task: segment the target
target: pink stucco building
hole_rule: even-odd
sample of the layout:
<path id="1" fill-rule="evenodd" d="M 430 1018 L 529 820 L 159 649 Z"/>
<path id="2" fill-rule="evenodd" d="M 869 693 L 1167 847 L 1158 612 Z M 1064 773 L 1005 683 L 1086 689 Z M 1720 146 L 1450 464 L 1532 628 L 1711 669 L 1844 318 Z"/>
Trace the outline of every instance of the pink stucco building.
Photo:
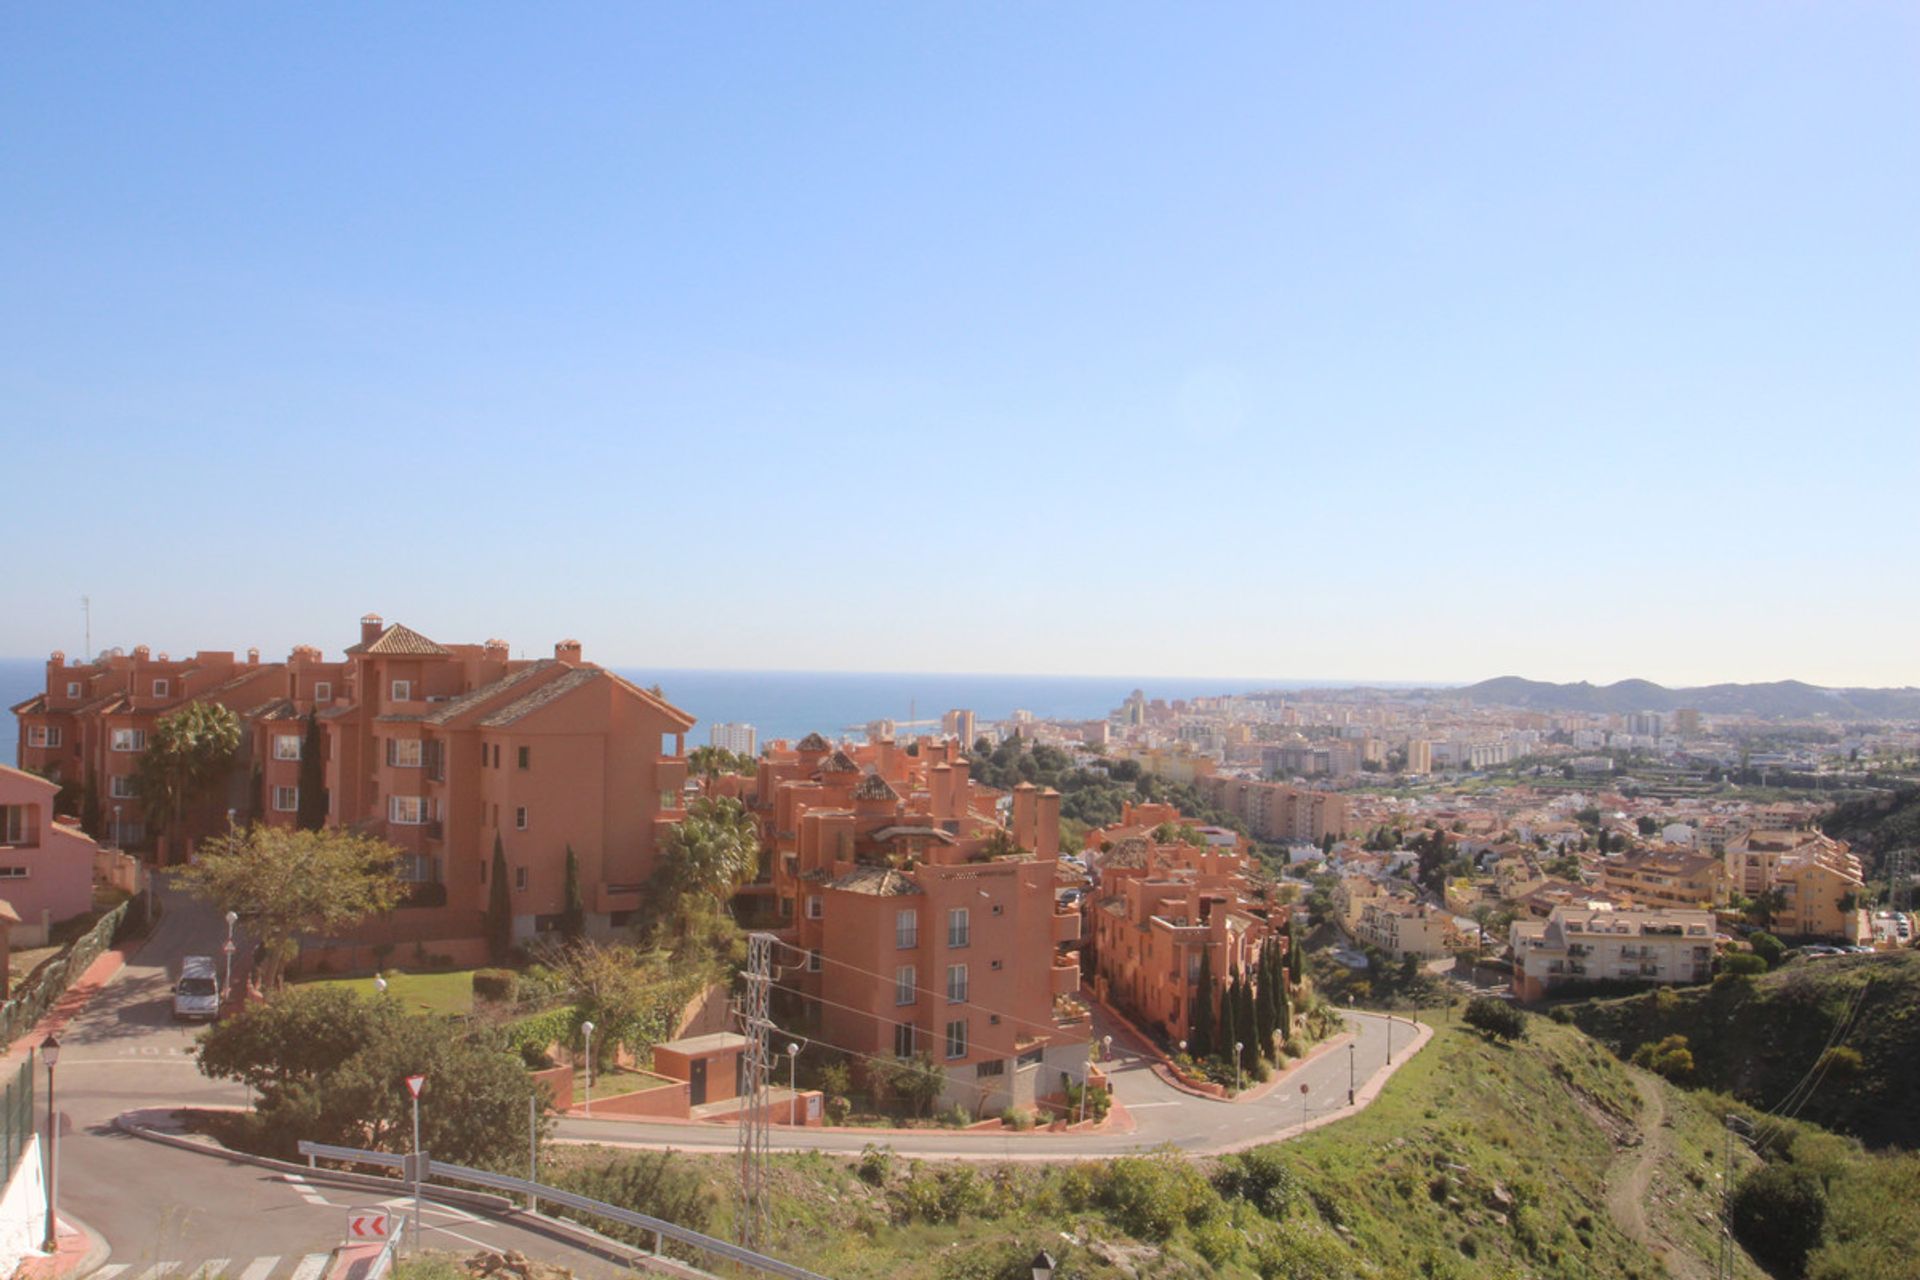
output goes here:
<path id="1" fill-rule="evenodd" d="M 44 945 L 50 926 L 91 910 L 96 843 L 76 827 L 54 818 L 54 800 L 59 788 L 55 783 L 15 768 L 0 765 L 0 896 L 21 920 L 12 929 L 9 940 L 15 947 Z"/>

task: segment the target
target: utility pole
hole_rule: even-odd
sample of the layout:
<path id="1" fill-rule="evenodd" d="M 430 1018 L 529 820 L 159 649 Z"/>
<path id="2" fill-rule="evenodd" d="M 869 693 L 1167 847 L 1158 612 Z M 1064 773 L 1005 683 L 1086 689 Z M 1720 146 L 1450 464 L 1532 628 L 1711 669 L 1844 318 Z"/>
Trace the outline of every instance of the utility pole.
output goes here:
<path id="1" fill-rule="evenodd" d="M 738 1149 L 740 1164 L 739 1208 L 736 1219 L 736 1242 L 744 1248 L 762 1250 L 768 1245 L 766 1226 L 766 1184 L 769 1155 L 769 1068 L 768 1047 L 773 934 L 762 931 L 749 934 L 747 962 L 744 973 L 745 989 L 741 1005 L 743 1030 L 747 1042 L 743 1056 L 741 1092 L 744 1104 L 739 1114 Z"/>

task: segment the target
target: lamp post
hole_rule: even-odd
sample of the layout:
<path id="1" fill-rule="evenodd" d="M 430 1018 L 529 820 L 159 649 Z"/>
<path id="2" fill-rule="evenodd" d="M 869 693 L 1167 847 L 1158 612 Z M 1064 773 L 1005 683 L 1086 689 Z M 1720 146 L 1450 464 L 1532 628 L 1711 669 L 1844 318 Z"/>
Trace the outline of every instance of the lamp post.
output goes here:
<path id="1" fill-rule="evenodd" d="M 56 1034 L 50 1034 L 40 1047 L 47 1071 L 47 1117 L 48 1139 L 47 1172 L 47 1204 L 43 1250 L 51 1255 L 57 1248 L 56 1219 L 57 1185 L 57 1155 L 58 1135 L 57 1120 L 54 1108 L 54 1070 L 60 1055 L 60 1044 Z"/>
<path id="2" fill-rule="evenodd" d="M 231 971 L 235 949 L 234 936 L 234 929 L 239 917 L 237 912 L 230 910 L 224 915 L 227 926 L 227 939 L 223 950 L 225 959 L 225 976 L 222 994 L 230 998 L 231 988 Z"/>
<path id="3" fill-rule="evenodd" d="M 123 847 L 122 823 L 121 819 L 122 805 L 116 804 L 113 807 L 113 821 L 112 842 L 115 848 Z"/>
<path id="4" fill-rule="evenodd" d="M 1242 1056 L 1244 1049 L 1244 1043 L 1237 1040 L 1234 1044 L 1236 1076 L 1236 1093 L 1241 1090 L 1242 1062 Z"/>
<path id="5" fill-rule="evenodd" d="M 381 974 L 377 974 L 373 980 L 377 995 L 384 995 L 388 989 L 388 984 L 386 979 Z"/>
<path id="6" fill-rule="evenodd" d="M 1392 1065 L 1392 1041 L 1393 1017 L 1390 1012 L 1385 1015 L 1387 1024 L 1387 1041 L 1386 1064 Z"/>
<path id="7" fill-rule="evenodd" d="M 1111 1034 L 1103 1035 L 1102 1042 L 1103 1051 L 1102 1058 L 1103 1061 L 1111 1060 L 1111 1049 L 1113 1038 Z"/>
<path id="8" fill-rule="evenodd" d="M 591 1050 L 591 1038 L 595 1027 L 592 1021 L 584 1021 L 581 1026 L 585 1042 L 585 1090 L 584 1109 L 587 1116 L 591 1115 L 591 1090 L 593 1078 L 593 1062 Z"/>
<path id="9" fill-rule="evenodd" d="M 1356 1076 L 1355 1053 L 1357 1046 L 1355 1042 L 1350 1041 L 1349 1048 L 1350 1081 L 1349 1086 L 1349 1106 L 1353 1105 L 1355 1099 L 1356 1085 Z"/>
<path id="10" fill-rule="evenodd" d="M 797 1099 L 797 1090 L 795 1086 L 798 1046 L 797 1042 L 789 1042 L 785 1048 L 789 1057 L 789 1123 L 794 1123 L 793 1116 Z"/>

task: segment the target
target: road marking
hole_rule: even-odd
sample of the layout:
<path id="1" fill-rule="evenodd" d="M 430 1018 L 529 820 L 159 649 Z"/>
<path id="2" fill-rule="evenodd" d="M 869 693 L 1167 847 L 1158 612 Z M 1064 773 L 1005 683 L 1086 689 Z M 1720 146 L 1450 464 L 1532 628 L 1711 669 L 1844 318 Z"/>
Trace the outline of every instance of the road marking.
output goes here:
<path id="1" fill-rule="evenodd" d="M 494 1247 L 484 1241 L 456 1232 L 447 1227 L 436 1224 L 423 1224 L 423 1231 L 441 1233 L 479 1248 L 490 1250 Z"/>
<path id="2" fill-rule="evenodd" d="M 241 1272 L 239 1280 L 266 1280 L 281 1260 L 278 1254 L 256 1258 L 251 1264 Z"/>
<path id="3" fill-rule="evenodd" d="M 151 1266 L 139 1275 L 138 1280 L 161 1280 L 175 1271 L 182 1265 L 179 1261 L 162 1261 Z"/>
<path id="4" fill-rule="evenodd" d="M 205 1261 L 195 1269 L 194 1276 L 206 1278 L 206 1280 L 217 1280 L 224 1276 L 231 1260 L 227 1258 L 218 1258 Z"/>
<path id="5" fill-rule="evenodd" d="M 323 1195 L 307 1183 L 303 1176 L 295 1174 L 281 1174 L 282 1180 L 289 1184 L 309 1204 L 319 1206 L 328 1206 L 332 1203 Z"/>
<path id="6" fill-rule="evenodd" d="M 1127 1103 L 1122 1101 L 1121 1105 L 1129 1111 L 1134 1111 L 1159 1107 L 1173 1107 L 1183 1105 L 1181 1102 L 1175 1101 L 1150 1102 L 1146 1103 Z"/>
<path id="7" fill-rule="evenodd" d="M 129 1269 L 129 1264 L 110 1264 L 100 1268 L 91 1274 L 94 1280 L 112 1280 Z"/>
<path id="8" fill-rule="evenodd" d="M 324 1272 L 330 1260 L 330 1254 L 326 1253 L 307 1254 L 293 1271 L 290 1280 L 317 1280 Z"/>

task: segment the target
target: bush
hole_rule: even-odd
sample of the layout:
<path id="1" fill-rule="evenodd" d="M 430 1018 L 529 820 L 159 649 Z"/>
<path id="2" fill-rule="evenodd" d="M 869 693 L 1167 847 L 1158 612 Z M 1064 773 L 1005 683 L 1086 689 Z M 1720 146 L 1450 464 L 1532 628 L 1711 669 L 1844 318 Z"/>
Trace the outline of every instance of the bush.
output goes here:
<path id="1" fill-rule="evenodd" d="M 963 1128 L 973 1123 L 973 1118 L 966 1108 L 956 1102 L 939 1113 L 937 1119 L 942 1126 L 950 1128 Z"/>
<path id="2" fill-rule="evenodd" d="M 1026 1131 L 1032 1129 L 1035 1123 L 1035 1115 L 1031 1109 L 1023 1107 L 1011 1107 L 1002 1114 L 1002 1121 L 1005 1126 L 1016 1131 Z"/>
<path id="3" fill-rule="evenodd" d="M 513 1001 L 517 996 L 518 976 L 512 970 L 490 969 L 481 969 L 473 972 L 471 979 L 472 989 L 475 1000 L 498 1003 L 508 1003 Z"/>
<path id="4" fill-rule="evenodd" d="M 1765 1167 L 1740 1180 L 1731 1197 L 1730 1208 L 1733 1232 L 1752 1257 L 1775 1276 L 1794 1280 L 1804 1274 L 1808 1256 L 1821 1242 L 1824 1232 L 1827 1203 L 1818 1177 L 1808 1170 L 1791 1165 L 1776 1164 Z"/>
<path id="5" fill-rule="evenodd" d="M 1747 941 L 1753 952 L 1762 959 L 1769 969 L 1778 968 L 1784 956 L 1785 946 L 1778 937 L 1766 931 L 1756 931 L 1749 935 Z"/>
<path id="6" fill-rule="evenodd" d="M 1486 996 L 1476 996 L 1468 1002 L 1463 1018 L 1466 1023 L 1495 1038 L 1503 1040 L 1514 1040 L 1524 1038 L 1526 1033 L 1525 1016 L 1520 1010 L 1507 1002 Z"/>
<path id="7" fill-rule="evenodd" d="M 827 1097 L 824 1106 L 827 1119 L 832 1124 L 844 1124 L 851 1113 L 851 1102 L 845 1095 L 835 1094 Z"/>
<path id="8" fill-rule="evenodd" d="M 873 1186 L 881 1186 L 886 1182 L 891 1171 L 893 1154 L 889 1147 L 870 1144 L 865 1145 L 856 1164 L 856 1175 L 863 1181 Z"/>
<path id="9" fill-rule="evenodd" d="M 1166 1240 L 1181 1226 L 1197 1227 L 1219 1216 L 1225 1206 L 1209 1184 L 1185 1158 L 1169 1151 L 1147 1156 L 1118 1157 L 1091 1171 L 1092 1201 L 1107 1211 L 1118 1228 L 1136 1238 L 1158 1242 Z"/>
<path id="10" fill-rule="evenodd" d="M 1720 970 L 1722 974 L 1747 976 L 1764 973 L 1768 967 L 1767 963 L 1760 955 L 1743 952 L 1729 952 L 1722 956 L 1720 962 Z"/>
<path id="11" fill-rule="evenodd" d="M 1676 1083 L 1682 1082 L 1691 1076 L 1695 1065 L 1687 1037 L 1678 1033 L 1666 1037 L 1657 1043 L 1647 1042 L 1640 1045 L 1631 1056 L 1633 1064 L 1653 1071 Z"/>
<path id="12" fill-rule="evenodd" d="M 1225 1157 L 1215 1175 L 1212 1183 L 1222 1196 L 1244 1200 L 1268 1217 L 1279 1218 L 1285 1215 L 1295 1195 L 1296 1183 L 1277 1146 L 1269 1146 Z"/>

